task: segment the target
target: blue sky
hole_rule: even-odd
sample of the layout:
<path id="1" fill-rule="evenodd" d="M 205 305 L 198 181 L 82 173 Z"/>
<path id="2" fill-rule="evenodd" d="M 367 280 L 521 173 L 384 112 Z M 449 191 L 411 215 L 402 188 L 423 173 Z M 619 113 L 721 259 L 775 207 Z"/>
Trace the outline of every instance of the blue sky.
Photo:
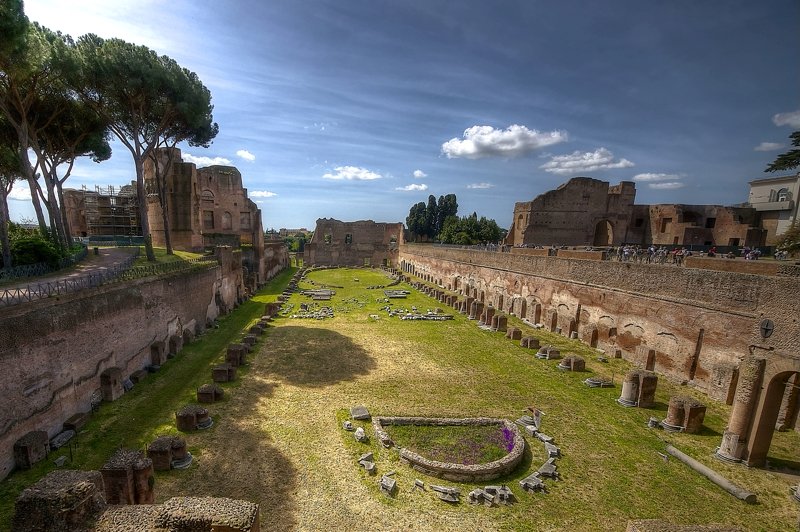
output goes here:
<path id="1" fill-rule="evenodd" d="M 313 228 L 316 218 L 331 217 L 346 220 L 404 221 L 411 205 L 433 195 L 456 193 L 461 216 L 475 211 L 509 227 L 514 206 L 581 174 L 609 181 L 637 180 L 637 203 L 740 203 L 747 199 L 747 181 L 764 176 L 763 168 L 787 147 L 788 134 L 800 128 L 799 2 L 794 0 L 756 1 L 518 1 L 250 0 L 26 0 L 28 18 L 76 37 L 88 32 L 144 44 L 195 72 L 211 91 L 220 132 L 209 149 L 183 147 L 185 157 L 205 166 L 214 162 L 238 166 L 252 198 L 260 203 L 265 227 Z M 115 142 L 113 159 L 100 164 L 80 160 L 66 186 L 121 185 L 133 179 L 133 164 L 125 147 Z M 11 200 L 12 219 L 33 215 L 26 200 Z M 25 198 L 23 186 L 12 195 Z"/>

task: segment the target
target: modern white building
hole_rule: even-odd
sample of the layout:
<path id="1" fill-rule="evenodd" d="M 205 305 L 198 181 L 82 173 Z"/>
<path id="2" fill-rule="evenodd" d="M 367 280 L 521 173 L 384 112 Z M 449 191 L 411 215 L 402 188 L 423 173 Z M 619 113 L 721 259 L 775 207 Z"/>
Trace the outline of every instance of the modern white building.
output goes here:
<path id="1" fill-rule="evenodd" d="M 779 236 L 787 230 L 794 220 L 798 220 L 798 198 L 800 198 L 800 173 L 793 175 L 753 180 L 749 182 L 750 188 L 748 202 L 760 215 L 762 228 L 767 230 L 767 245 L 773 245 Z"/>

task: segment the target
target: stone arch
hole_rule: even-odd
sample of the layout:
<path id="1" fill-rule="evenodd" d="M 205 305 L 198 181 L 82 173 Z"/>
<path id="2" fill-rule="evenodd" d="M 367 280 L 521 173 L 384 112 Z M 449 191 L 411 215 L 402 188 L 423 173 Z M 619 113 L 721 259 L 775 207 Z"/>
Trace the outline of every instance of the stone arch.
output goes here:
<path id="1" fill-rule="evenodd" d="M 221 221 L 223 230 L 231 230 L 232 228 L 232 216 L 230 212 L 226 211 L 222 213 Z"/>
<path id="2" fill-rule="evenodd" d="M 757 401 L 752 418 L 752 427 L 749 438 L 747 438 L 746 460 L 747 466 L 764 466 L 786 391 L 787 385 L 792 386 L 791 379 L 796 383 L 800 377 L 800 357 L 777 356 L 773 355 L 767 360 L 763 380 L 764 386 Z"/>
<path id="3" fill-rule="evenodd" d="M 614 242 L 613 227 L 612 223 L 608 220 L 605 219 L 600 221 L 596 224 L 595 229 L 593 243 L 594 246 L 609 246 Z"/>

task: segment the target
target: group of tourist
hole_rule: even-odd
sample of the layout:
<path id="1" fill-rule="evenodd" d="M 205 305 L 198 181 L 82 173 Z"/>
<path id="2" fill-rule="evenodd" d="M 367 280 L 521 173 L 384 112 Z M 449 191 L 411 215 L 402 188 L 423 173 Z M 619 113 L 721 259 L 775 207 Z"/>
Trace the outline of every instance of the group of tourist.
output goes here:
<path id="1" fill-rule="evenodd" d="M 685 257 L 694 255 L 691 250 L 681 247 L 670 250 L 665 246 L 661 246 L 651 245 L 648 247 L 636 245 L 625 245 L 615 248 L 611 248 L 609 254 L 609 258 L 614 258 L 621 262 L 634 262 L 650 264 L 652 263 L 659 264 L 671 264 L 682 265 Z"/>

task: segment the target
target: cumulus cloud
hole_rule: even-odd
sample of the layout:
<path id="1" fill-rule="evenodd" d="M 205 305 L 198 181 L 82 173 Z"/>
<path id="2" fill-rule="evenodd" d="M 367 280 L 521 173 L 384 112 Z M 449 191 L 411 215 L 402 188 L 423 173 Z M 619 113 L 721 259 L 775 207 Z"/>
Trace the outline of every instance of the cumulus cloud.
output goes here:
<path id="1" fill-rule="evenodd" d="M 492 188 L 494 185 L 490 183 L 483 182 L 481 183 L 468 184 L 466 188 L 471 189 L 485 189 Z"/>
<path id="2" fill-rule="evenodd" d="M 368 169 L 352 166 L 341 166 L 334 169 L 335 173 L 327 173 L 322 176 L 324 179 L 339 180 L 373 180 L 383 178 L 380 174 L 367 170 Z"/>
<path id="3" fill-rule="evenodd" d="M 243 159 L 244 159 L 251 162 L 255 160 L 256 156 L 248 151 L 244 149 L 241 149 L 236 152 L 236 155 Z"/>
<path id="4" fill-rule="evenodd" d="M 13 187 L 8 195 L 8 199 L 12 200 L 21 201 L 31 201 L 31 195 L 30 190 L 27 185 L 19 181 L 14 183 Z"/>
<path id="5" fill-rule="evenodd" d="M 183 153 L 182 156 L 183 161 L 186 162 L 193 163 L 199 167 L 202 167 L 216 165 L 222 165 L 227 166 L 231 165 L 231 160 L 221 157 L 216 157 L 212 158 L 205 156 L 195 156 L 188 153 Z"/>
<path id="6" fill-rule="evenodd" d="M 607 148 L 601 147 L 592 152 L 584 152 L 576 151 L 570 154 L 552 157 L 550 161 L 539 167 L 545 170 L 545 171 L 559 175 L 567 175 L 594 171 L 599 170 L 626 168 L 634 166 L 634 163 L 624 158 L 614 161 L 614 155 Z"/>
<path id="7" fill-rule="evenodd" d="M 668 190 L 682 188 L 687 185 L 685 183 L 677 181 L 669 182 L 650 183 L 648 184 L 649 188 L 653 189 L 662 190 Z"/>
<path id="8" fill-rule="evenodd" d="M 396 187 L 395 190 L 404 191 L 424 191 L 428 189 L 428 186 L 425 184 L 412 184 L 402 187 Z"/>
<path id="9" fill-rule="evenodd" d="M 514 157 L 523 155 L 533 150 L 567 141 L 568 136 L 566 132 L 562 131 L 541 132 L 529 129 L 525 126 L 514 124 L 505 129 L 496 129 L 490 126 L 473 126 L 465 130 L 461 139 L 453 138 L 442 144 L 441 151 L 449 158 L 461 158 L 476 159 L 488 157 Z"/>
<path id="10" fill-rule="evenodd" d="M 785 146 L 781 143 L 767 142 L 762 142 L 754 148 L 754 151 L 762 151 L 762 152 L 779 150 Z"/>
<path id="11" fill-rule="evenodd" d="M 413 172 L 413 177 L 418 179 L 427 177 L 427 174 L 421 170 L 418 169 Z"/>
<path id="12" fill-rule="evenodd" d="M 256 190 L 254 191 L 250 191 L 249 193 L 249 197 L 254 197 L 267 198 L 277 196 L 277 193 L 271 192 L 272 191 L 260 190 Z"/>
<path id="13" fill-rule="evenodd" d="M 656 173 L 642 173 L 634 176 L 633 181 L 648 182 L 673 181 L 677 180 L 682 179 L 683 176 L 678 174 Z"/>
<path id="14" fill-rule="evenodd" d="M 779 113 L 773 116 L 773 123 L 777 126 L 782 126 L 786 125 L 790 126 L 794 128 L 800 128 L 800 110 L 789 112 L 783 113 Z"/>

